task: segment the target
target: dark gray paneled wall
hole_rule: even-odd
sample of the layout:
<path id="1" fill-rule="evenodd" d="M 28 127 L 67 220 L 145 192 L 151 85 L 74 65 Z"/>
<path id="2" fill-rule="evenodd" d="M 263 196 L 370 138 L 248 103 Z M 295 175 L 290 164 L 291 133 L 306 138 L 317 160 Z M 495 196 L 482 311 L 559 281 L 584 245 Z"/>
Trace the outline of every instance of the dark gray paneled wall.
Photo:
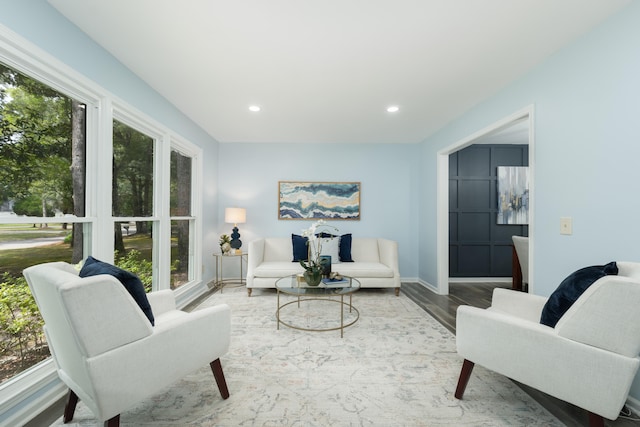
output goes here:
<path id="1" fill-rule="evenodd" d="M 449 163 L 449 251 L 450 277 L 504 277 L 511 276 L 512 244 L 511 235 L 528 235 L 528 225 L 496 225 L 497 205 L 497 166 L 528 166 L 528 145 L 473 145 L 450 155 Z"/>

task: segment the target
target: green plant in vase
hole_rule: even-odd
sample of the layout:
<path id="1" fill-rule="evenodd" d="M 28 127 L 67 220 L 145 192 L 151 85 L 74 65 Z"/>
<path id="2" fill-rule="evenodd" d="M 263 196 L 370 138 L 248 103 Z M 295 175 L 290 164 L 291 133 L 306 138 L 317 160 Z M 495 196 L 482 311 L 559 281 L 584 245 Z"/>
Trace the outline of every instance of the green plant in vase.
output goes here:
<path id="1" fill-rule="evenodd" d="M 308 260 L 300 260 L 300 264 L 305 270 L 303 274 L 305 281 L 309 286 L 317 286 L 321 283 L 324 268 L 323 263 L 320 257 L 322 249 L 322 242 L 329 238 L 320 237 L 321 234 L 328 231 L 337 232 L 337 228 L 326 224 L 326 220 L 318 220 L 307 229 L 302 231 L 302 236 L 307 238 L 308 254 Z"/>

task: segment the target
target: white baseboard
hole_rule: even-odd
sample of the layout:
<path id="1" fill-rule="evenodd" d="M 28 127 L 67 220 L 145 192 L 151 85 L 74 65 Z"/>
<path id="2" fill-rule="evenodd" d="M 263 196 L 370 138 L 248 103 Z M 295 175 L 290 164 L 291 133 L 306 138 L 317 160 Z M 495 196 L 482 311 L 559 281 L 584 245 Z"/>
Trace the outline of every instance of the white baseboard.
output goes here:
<path id="1" fill-rule="evenodd" d="M 418 280 L 418 283 L 427 289 L 437 294 L 438 292 L 438 287 L 427 282 L 423 280 Z"/>

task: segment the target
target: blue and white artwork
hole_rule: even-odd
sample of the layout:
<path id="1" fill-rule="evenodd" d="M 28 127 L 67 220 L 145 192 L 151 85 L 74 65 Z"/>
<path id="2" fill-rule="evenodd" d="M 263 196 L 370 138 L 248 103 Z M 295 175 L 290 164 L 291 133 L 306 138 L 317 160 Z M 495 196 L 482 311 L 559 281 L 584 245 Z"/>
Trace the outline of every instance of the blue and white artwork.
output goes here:
<path id="1" fill-rule="evenodd" d="M 497 168 L 498 204 L 497 224 L 528 224 L 529 202 L 529 190 L 528 167 L 505 167 L 501 166 Z"/>
<path id="2" fill-rule="evenodd" d="M 360 220 L 360 182 L 309 182 L 279 181 L 279 219 L 324 219 L 347 220 Z"/>

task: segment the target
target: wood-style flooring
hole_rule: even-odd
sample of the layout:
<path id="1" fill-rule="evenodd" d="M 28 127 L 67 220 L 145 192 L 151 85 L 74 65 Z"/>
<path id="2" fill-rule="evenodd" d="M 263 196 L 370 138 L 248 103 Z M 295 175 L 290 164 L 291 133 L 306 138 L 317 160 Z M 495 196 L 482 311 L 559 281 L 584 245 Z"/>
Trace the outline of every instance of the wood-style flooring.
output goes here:
<path id="1" fill-rule="evenodd" d="M 511 284 L 501 283 L 484 283 L 450 283 L 449 296 L 438 295 L 427 288 L 417 283 L 402 283 L 401 291 L 441 323 L 455 335 L 455 319 L 457 306 L 468 305 L 484 308 L 491 306 L 491 295 L 495 287 L 511 288 Z M 570 427 L 588 426 L 588 417 L 586 411 L 514 381 L 517 384 L 550 412 L 566 425 Z M 614 427 L 640 427 L 640 421 L 635 421 L 619 417 L 616 421 L 605 420 L 605 426 Z"/>

